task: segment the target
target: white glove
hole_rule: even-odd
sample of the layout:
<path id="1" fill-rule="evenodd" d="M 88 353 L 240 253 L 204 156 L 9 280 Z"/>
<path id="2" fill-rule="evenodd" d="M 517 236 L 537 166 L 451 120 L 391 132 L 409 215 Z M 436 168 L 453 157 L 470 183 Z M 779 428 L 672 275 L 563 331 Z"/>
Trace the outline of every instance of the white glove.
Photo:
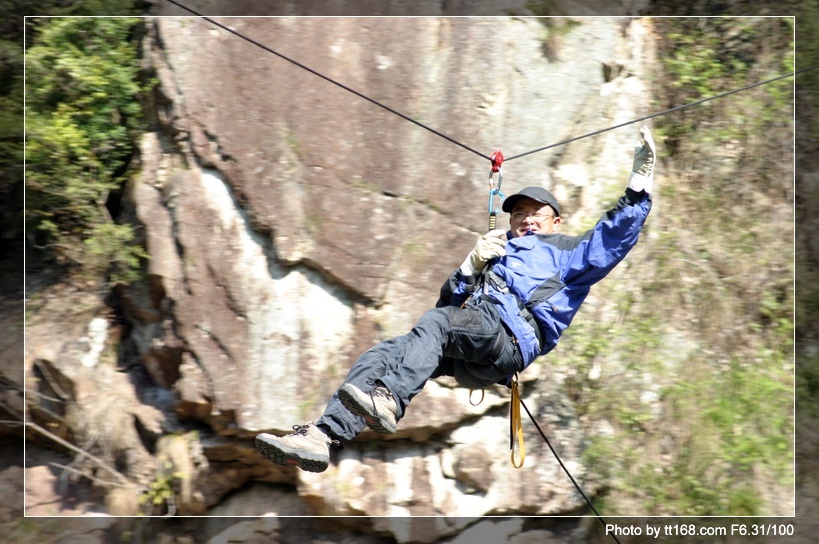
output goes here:
<path id="1" fill-rule="evenodd" d="M 653 170 L 655 162 L 655 145 L 649 129 L 644 125 L 640 130 L 643 141 L 642 146 L 636 146 L 634 155 L 632 172 L 628 184 L 628 188 L 638 192 L 644 190 L 648 193 L 651 193 L 653 186 Z"/>
<path id="2" fill-rule="evenodd" d="M 474 248 L 469 254 L 459 269 L 463 275 L 474 275 L 481 271 L 481 270 L 489 260 L 506 254 L 505 246 L 507 241 L 506 236 L 506 231 L 503 229 L 494 229 L 483 235 L 477 242 Z"/>

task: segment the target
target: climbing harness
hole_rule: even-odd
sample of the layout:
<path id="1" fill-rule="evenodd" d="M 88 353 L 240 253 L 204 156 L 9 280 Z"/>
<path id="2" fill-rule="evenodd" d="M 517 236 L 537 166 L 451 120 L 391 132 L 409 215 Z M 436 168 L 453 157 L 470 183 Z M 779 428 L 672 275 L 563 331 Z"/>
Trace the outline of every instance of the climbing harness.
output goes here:
<path id="1" fill-rule="evenodd" d="M 501 191 L 503 176 L 501 167 L 504 159 L 502 152 L 499 149 L 490 155 L 491 166 L 489 174 L 489 201 L 488 205 L 489 221 L 488 223 L 490 231 L 495 229 L 497 213 L 501 211 L 501 204 L 505 196 Z M 498 173 L 498 181 L 496 187 L 494 183 L 494 174 Z M 497 207 L 494 203 L 497 196 Z"/>

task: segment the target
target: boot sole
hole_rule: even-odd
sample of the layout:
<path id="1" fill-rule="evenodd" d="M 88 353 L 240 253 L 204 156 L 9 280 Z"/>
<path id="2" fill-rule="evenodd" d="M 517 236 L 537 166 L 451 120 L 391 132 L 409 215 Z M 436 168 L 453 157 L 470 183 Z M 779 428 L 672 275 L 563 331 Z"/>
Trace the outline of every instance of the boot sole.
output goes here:
<path id="1" fill-rule="evenodd" d="M 303 470 L 316 473 L 325 471 L 328 467 L 330 458 L 301 449 L 291 448 L 277 441 L 268 440 L 263 437 L 257 436 L 255 440 L 255 446 L 260 453 L 273 463 L 285 466 L 296 466 Z"/>
<path id="2" fill-rule="evenodd" d="M 368 427 L 375 432 L 382 434 L 394 434 L 396 431 L 396 425 L 386 421 L 374 411 L 371 399 L 368 395 L 364 394 L 364 398 L 360 397 L 357 392 L 351 389 L 345 384 L 339 389 L 338 394 L 339 398 L 344 406 L 353 413 L 363 418 Z"/>

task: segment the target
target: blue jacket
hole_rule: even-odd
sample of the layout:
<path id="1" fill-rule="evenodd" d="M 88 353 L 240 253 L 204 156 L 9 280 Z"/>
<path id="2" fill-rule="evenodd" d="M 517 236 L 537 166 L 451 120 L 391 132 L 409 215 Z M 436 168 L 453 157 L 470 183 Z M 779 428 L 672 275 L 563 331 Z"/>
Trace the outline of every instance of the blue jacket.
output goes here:
<path id="1" fill-rule="evenodd" d="M 563 332 L 569 325 L 594 284 L 602 279 L 620 262 L 636 243 L 651 207 L 650 194 L 627 189 L 614 207 L 604 214 L 594 227 L 581 236 L 569 236 L 562 234 L 534 234 L 510 239 L 506 246 L 506 255 L 490 262 L 488 278 L 481 286 L 481 276 L 465 276 L 458 270 L 452 273 L 442 288 L 437 306 L 451 305 L 460 306 L 477 287 L 484 296 L 496 303 L 502 320 L 518 341 L 526 368 L 538 357 L 550 352 L 556 345 Z"/>

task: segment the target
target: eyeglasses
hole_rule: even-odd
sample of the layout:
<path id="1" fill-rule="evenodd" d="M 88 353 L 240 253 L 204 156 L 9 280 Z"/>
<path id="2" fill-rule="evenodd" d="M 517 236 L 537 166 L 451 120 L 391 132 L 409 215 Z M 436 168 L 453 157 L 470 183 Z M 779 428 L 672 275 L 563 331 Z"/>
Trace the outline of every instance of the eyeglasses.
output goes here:
<path id="1" fill-rule="evenodd" d="M 552 215 L 548 215 L 542 214 L 538 212 L 531 213 L 525 212 L 515 212 L 511 214 L 511 218 L 516 221 L 522 221 L 529 217 L 531 217 L 535 222 L 540 222 L 546 219 L 553 218 L 556 216 Z"/>

